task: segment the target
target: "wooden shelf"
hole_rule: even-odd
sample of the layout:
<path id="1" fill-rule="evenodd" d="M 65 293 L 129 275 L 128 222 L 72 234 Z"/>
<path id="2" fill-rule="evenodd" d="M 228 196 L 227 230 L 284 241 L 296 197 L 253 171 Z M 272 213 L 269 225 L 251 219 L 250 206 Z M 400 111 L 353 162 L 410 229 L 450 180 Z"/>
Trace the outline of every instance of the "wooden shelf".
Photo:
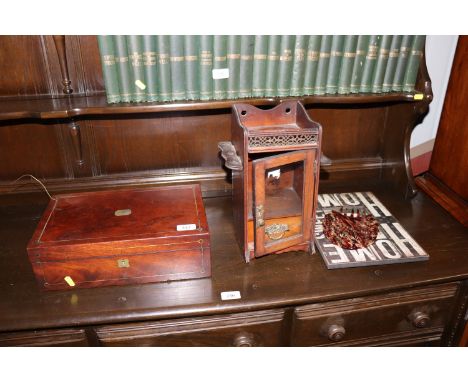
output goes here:
<path id="1" fill-rule="evenodd" d="M 0 198 L 0 256 L 3 260 L 0 272 L 0 295 L 1 299 L 0 332 L 72 326 L 209 315 L 241 312 L 247 310 L 272 309 L 287 306 L 356 297 L 439 283 L 462 280 L 468 276 L 468 263 L 463 248 L 468 247 L 468 238 L 464 227 L 443 210 L 425 194 L 421 193 L 411 200 L 404 200 L 385 184 L 374 185 L 364 184 L 322 189 L 321 192 L 372 191 L 396 217 L 405 228 L 431 256 L 430 261 L 369 267 L 327 270 L 320 256 L 298 252 L 285 255 L 271 255 L 246 265 L 235 241 L 231 198 L 205 198 L 205 207 L 212 237 L 212 278 L 173 282 L 52 292 L 41 292 L 37 286 L 26 252 L 26 245 L 47 202 L 43 195 L 5 195 Z M 243 299 L 220 302 L 220 291 L 239 290 Z"/>
<path id="2" fill-rule="evenodd" d="M 0 102 L 0 120 L 37 119 L 43 120 L 62 119 L 77 117 L 124 114 L 136 114 L 170 112 L 179 111 L 181 112 L 203 110 L 230 109 L 234 103 L 246 103 L 257 106 L 273 106 L 289 99 L 299 99 L 304 105 L 321 104 L 376 104 L 398 102 L 419 102 L 423 100 L 414 100 L 415 93 L 387 93 L 383 94 L 329 95 L 302 97 L 276 98 L 254 98 L 230 100 L 191 101 L 158 103 L 130 103 L 108 104 L 105 96 L 70 97 L 50 99 L 9 100 Z M 429 99 L 432 98 L 432 94 L 426 94 L 422 97 Z"/>

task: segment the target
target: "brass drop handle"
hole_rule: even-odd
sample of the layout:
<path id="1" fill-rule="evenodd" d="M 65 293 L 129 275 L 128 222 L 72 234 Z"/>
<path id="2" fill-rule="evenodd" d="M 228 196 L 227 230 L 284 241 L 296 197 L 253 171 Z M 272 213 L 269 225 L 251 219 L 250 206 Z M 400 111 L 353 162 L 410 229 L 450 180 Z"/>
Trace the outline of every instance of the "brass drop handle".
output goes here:
<path id="1" fill-rule="evenodd" d="M 252 347 L 256 346 L 256 343 L 253 335 L 249 333 L 238 333 L 234 339 L 233 344 L 236 347 Z"/>
<path id="2" fill-rule="evenodd" d="M 275 224 L 268 226 L 265 228 L 265 232 L 268 237 L 272 240 L 278 240 L 282 238 L 284 236 L 285 232 L 289 230 L 289 228 L 288 224 Z"/>
<path id="3" fill-rule="evenodd" d="M 410 319 L 412 324 L 417 328 L 424 328 L 428 326 L 430 322 L 430 318 L 429 314 L 422 312 L 418 311 L 410 315 Z"/>
<path id="4" fill-rule="evenodd" d="M 346 333 L 346 332 L 345 328 L 341 325 L 333 324 L 328 329 L 328 339 L 331 341 L 336 342 L 341 341 L 344 337 Z"/>

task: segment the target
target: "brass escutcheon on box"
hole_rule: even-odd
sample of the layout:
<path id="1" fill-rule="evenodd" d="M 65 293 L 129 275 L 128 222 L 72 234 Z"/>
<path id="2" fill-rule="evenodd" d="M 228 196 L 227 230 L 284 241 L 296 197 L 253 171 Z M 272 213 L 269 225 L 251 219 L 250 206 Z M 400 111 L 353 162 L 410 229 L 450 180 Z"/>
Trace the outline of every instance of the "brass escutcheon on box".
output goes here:
<path id="1" fill-rule="evenodd" d="M 117 264 L 119 268 L 126 268 L 130 267 L 129 262 L 129 260 L 127 259 L 119 259 L 118 261 L 117 259 Z"/>

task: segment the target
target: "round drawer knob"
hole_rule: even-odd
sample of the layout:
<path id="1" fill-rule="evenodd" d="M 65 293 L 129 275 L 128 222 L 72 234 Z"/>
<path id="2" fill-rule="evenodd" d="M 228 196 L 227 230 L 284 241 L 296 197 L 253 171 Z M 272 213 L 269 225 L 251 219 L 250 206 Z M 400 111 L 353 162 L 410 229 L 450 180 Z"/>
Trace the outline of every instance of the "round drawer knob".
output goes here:
<path id="1" fill-rule="evenodd" d="M 344 337 L 346 332 L 344 327 L 343 326 L 334 324 L 329 327 L 328 332 L 328 337 L 330 341 L 336 342 L 341 341 Z"/>
<path id="2" fill-rule="evenodd" d="M 430 322 L 430 317 L 428 314 L 421 312 L 417 312 L 412 315 L 411 320 L 412 323 L 415 327 L 420 328 L 424 328 L 428 326 Z"/>
<path id="3" fill-rule="evenodd" d="M 256 345 L 253 335 L 252 335 L 248 333 L 240 333 L 235 337 L 233 342 L 234 346 L 239 347 L 252 347 Z"/>

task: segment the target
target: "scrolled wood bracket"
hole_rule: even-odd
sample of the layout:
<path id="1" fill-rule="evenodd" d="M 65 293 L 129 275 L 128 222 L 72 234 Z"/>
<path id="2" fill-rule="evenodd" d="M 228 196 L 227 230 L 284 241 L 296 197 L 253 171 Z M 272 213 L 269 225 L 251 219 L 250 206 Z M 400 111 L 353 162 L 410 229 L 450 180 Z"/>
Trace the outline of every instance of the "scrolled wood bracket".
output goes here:
<path id="1" fill-rule="evenodd" d="M 74 120 L 72 120 L 69 125 L 69 130 L 72 140 L 74 148 L 75 153 L 76 163 L 80 166 L 84 165 L 84 161 L 82 151 L 82 143 L 80 127 L 78 123 Z"/>
<path id="2" fill-rule="evenodd" d="M 222 141 L 224 142 L 219 142 L 218 147 L 221 151 L 221 155 L 225 160 L 225 166 L 230 169 L 239 171 L 243 169 L 241 158 L 237 154 L 234 145 L 229 141 Z"/>
<path id="3" fill-rule="evenodd" d="M 63 88 L 62 90 L 64 94 L 71 94 L 73 91 L 69 77 L 68 65 L 66 56 L 65 35 L 54 35 L 53 38 L 58 57 L 62 76 L 62 80 Z"/>
<path id="4" fill-rule="evenodd" d="M 422 121 L 429 111 L 429 105 L 433 99 L 432 85 L 425 62 L 419 66 L 418 79 L 416 86 L 417 89 L 422 89 L 423 96 L 422 100 L 416 102 L 413 109 L 413 116 L 412 121 L 410 121 L 405 130 L 404 141 L 404 159 L 406 175 L 408 180 L 408 184 L 406 197 L 414 197 L 418 191 L 414 178 L 412 170 L 410 152 L 410 146 L 411 136 L 414 129 Z M 424 55 L 425 57 L 425 50 Z"/>

